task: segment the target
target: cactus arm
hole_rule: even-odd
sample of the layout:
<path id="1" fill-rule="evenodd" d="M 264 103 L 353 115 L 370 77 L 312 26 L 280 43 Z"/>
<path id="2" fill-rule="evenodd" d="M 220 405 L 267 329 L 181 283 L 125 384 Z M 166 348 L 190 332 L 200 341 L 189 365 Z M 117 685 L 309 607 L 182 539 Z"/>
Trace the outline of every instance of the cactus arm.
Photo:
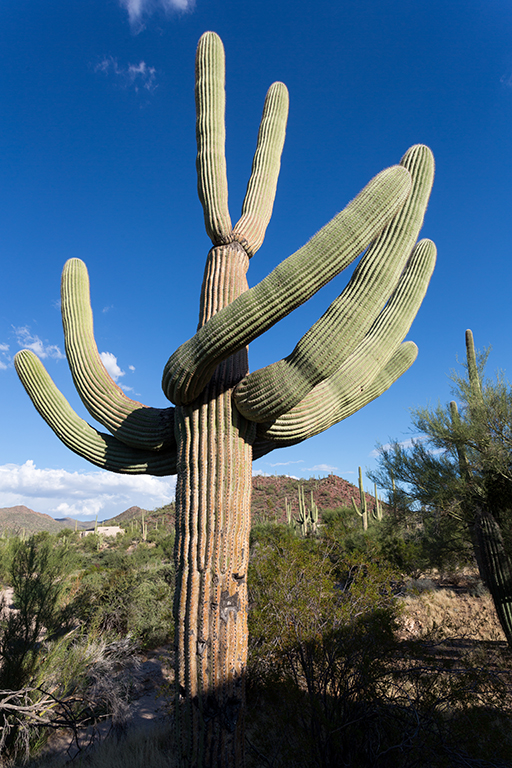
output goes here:
<path id="1" fill-rule="evenodd" d="M 287 87 L 283 83 L 277 82 L 270 87 L 266 97 L 258 137 L 257 146 L 253 162 L 252 171 L 243 205 L 241 218 L 235 226 L 233 232 L 234 238 L 241 243 L 250 257 L 258 250 L 262 243 L 272 212 L 280 166 L 280 161 L 284 143 L 289 102 Z"/>
<path id="2" fill-rule="evenodd" d="M 377 485 L 378 484 L 374 483 L 374 487 L 375 507 L 373 514 L 374 519 L 378 521 L 382 521 L 382 508 L 381 501 L 378 495 Z"/>
<path id="3" fill-rule="evenodd" d="M 162 383 L 163 391 L 171 402 L 180 405 L 191 403 L 202 391 L 210 379 L 218 363 L 246 345 L 311 297 L 356 258 L 382 230 L 403 206 L 410 192 L 411 181 L 409 172 L 403 166 L 394 166 L 383 171 L 374 178 L 345 209 L 326 225 L 304 246 L 286 259 L 257 285 L 240 295 L 229 305 L 210 318 L 197 332 L 194 337 L 179 347 L 165 365 Z"/>
<path id="4" fill-rule="evenodd" d="M 58 437 L 67 447 L 93 464 L 103 469 L 124 474 L 146 474 L 162 476 L 176 473 L 176 447 L 160 452 L 134 449 L 119 441 L 111 435 L 100 433 L 77 415 L 55 385 L 37 356 L 28 350 L 23 350 L 15 356 L 14 363 L 19 377 L 37 410 Z"/>
<path id="5" fill-rule="evenodd" d="M 235 392 L 235 400 L 238 410 L 247 418 L 257 421 L 269 421 L 287 412 L 295 405 L 317 384 L 332 375 L 359 344 L 394 290 L 420 231 L 434 178 L 434 161 L 431 151 L 422 144 L 410 148 L 401 160 L 401 165 L 410 172 L 412 179 L 411 193 L 405 205 L 366 252 L 347 286 L 324 314 L 302 338 L 288 357 L 250 374 L 239 384 Z"/>
<path id="6" fill-rule="evenodd" d="M 344 420 L 380 396 L 404 373 L 410 368 L 417 356 L 417 346 L 412 342 L 405 342 L 399 346 L 387 364 L 367 387 L 362 390 L 356 384 L 351 395 L 344 401 L 340 401 L 333 393 L 325 392 L 325 382 L 314 389 L 317 395 L 316 401 L 311 397 L 312 393 L 289 413 L 279 418 L 272 423 L 258 425 L 257 437 L 253 446 L 253 460 L 257 460 L 278 448 L 293 446 L 324 431 L 335 424 Z"/>
<path id="7" fill-rule="evenodd" d="M 232 242 L 232 228 L 228 205 L 228 190 L 225 153 L 225 58 L 223 45 L 218 35 L 212 32 L 205 32 L 200 39 L 196 55 L 196 82 L 195 86 L 197 158 L 196 162 L 198 185 L 198 194 L 203 207 L 206 231 L 215 246 Z"/>
<path id="8" fill-rule="evenodd" d="M 426 291 L 435 263 L 435 245 L 426 239 L 416 246 L 397 288 L 390 300 L 356 351 L 348 358 L 335 375 L 317 385 L 297 406 L 273 421 L 261 424 L 258 430 L 259 436 L 278 441 L 305 439 L 326 429 L 360 408 L 353 408 L 365 391 L 393 359 L 398 346 L 408 331 Z"/>
<path id="9" fill-rule="evenodd" d="M 94 337 L 93 316 L 90 301 L 89 279 L 86 266 L 80 259 L 69 259 L 64 266 L 61 284 L 61 304 L 66 354 L 76 389 L 91 416 L 115 435 L 117 439 L 132 447 L 139 449 L 155 450 L 175 444 L 172 408 L 163 409 L 149 408 L 127 397 L 107 372 L 100 357 Z"/>

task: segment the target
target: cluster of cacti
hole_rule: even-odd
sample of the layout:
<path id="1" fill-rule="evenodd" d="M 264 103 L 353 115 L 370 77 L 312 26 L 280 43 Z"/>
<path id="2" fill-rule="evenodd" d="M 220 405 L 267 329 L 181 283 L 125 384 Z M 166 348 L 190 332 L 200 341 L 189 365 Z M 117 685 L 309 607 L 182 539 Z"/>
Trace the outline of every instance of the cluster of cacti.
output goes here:
<path id="1" fill-rule="evenodd" d="M 358 469 L 358 476 L 360 499 L 360 507 L 358 507 L 353 497 L 351 499 L 353 509 L 362 518 L 362 526 L 364 531 L 368 530 L 368 523 L 371 515 L 375 520 L 380 522 L 383 516 L 381 500 L 379 498 L 376 484 L 374 484 L 374 505 L 373 509 L 369 511 L 366 493 L 364 490 L 361 466 Z"/>
<path id="2" fill-rule="evenodd" d="M 343 420 L 383 393 L 413 362 L 418 351 L 412 342 L 402 343 L 425 294 L 435 262 L 435 245 L 426 239 L 416 244 L 432 184 L 435 165 L 429 148 L 419 145 L 408 150 L 399 164 L 380 172 L 340 214 L 250 290 L 245 276 L 250 260 L 262 244 L 273 207 L 288 110 L 288 91 L 282 83 L 271 85 L 266 98 L 250 177 L 239 223 L 232 226 L 229 212 L 224 141 L 224 50 L 218 35 L 208 32 L 201 38 L 196 56 L 197 158 L 198 187 L 207 232 L 213 244 L 206 261 L 197 333 L 170 357 L 163 374 L 162 388 L 175 407 L 154 410 L 129 399 L 108 375 L 95 345 L 86 266 L 76 258 L 65 264 L 62 280 L 62 312 L 67 356 L 76 388 L 88 412 L 110 432 L 99 432 L 75 414 L 33 353 L 25 349 L 16 356 L 16 369 L 36 408 L 64 444 L 94 464 L 117 473 L 176 474 L 176 704 L 177 752 L 180 766 L 242 766 L 244 679 L 247 650 L 247 588 L 252 460 L 280 447 L 296 444 Z M 319 290 L 363 252 L 363 256 L 346 287 L 286 358 L 249 374 L 246 346 Z"/>
<path id="3" fill-rule="evenodd" d="M 505 546 L 499 518 L 501 510 L 488 508 L 484 501 L 485 495 L 479 492 L 477 487 L 481 480 L 473 476 L 464 442 L 456 441 L 460 473 L 469 488 L 473 487 L 474 492 L 468 496 L 463 504 L 465 516 L 468 522 L 477 562 L 482 579 L 491 593 L 498 617 L 510 647 L 512 647 L 512 558 Z M 476 421 L 484 414 L 485 406 L 480 377 L 478 370 L 472 331 L 468 329 L 466 333 L 466 348 L 469 391 L 467 419 Z M 460 426 L 460 418 L 456 402 L 452 401 L 450 405 L 450 412 L 455 434 Z M 481 451 L 489 447 L 485 440 L 477 448 Z"/>
<path id="4" fill-rule="evenodd" d="M 313 497 L 313 491 L 310 491 L 310 507 L 308 508 L 305 501 L 303 484 L 299 483 L 298 488 L 298 517 L 293 518 L 292 513 L 292 505 L 285 497 L 285 507 L 288 525 L 293 529 L 295 533 L 299 534 L 303 537 L 310 535 L 316 535 L 318 531 L 319 511 Z"/>

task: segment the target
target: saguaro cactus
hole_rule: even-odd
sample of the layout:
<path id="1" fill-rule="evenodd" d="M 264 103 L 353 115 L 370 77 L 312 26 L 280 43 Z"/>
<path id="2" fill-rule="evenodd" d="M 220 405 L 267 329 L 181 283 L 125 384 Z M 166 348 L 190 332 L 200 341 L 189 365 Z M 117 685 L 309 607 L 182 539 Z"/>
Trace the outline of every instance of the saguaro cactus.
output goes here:
<path id="1" fill-rule="evenodd" d="M 351 498 L 352 504 L 354 510 L 362 519 L 362 527 L 365 532 L 368 528 L 368 512 L 366 495 L 364 491 L 361 466 L 360 468 L 359 466 L 358 471 L 359 486 L 360 500 L 361 507 L 359 508 L 356 503 L 353 497 Z"/>
<path id="2" fill-rule="evenodd" d="M 465 335 L 468 378 L 468 405 L 465 417 L 466 421 L 480 426 L 479 440 L 464 440 L 464 436 L 455 442 L 459 465 L 460 474 L 471 493 L 467 494 L 463 506 L 466 519 L 468 523 L 475 554 L 481 577 L 491 593 L 499 620 L 510 647 L 512 648 L 512 559 L 505 545 L 500 517 L 505 511 L 498 508 L 491 508 L 485 503 L 486 493 L 479 486 L 487 480 L 492 483 L 496 478 L 486 478 L 486 453 L 492 456 L 494 448 L 491 444 L 490 432 L 486 426 L 493 418 L 486 419 L 486 406 L 477 365 L 472 331 L 468 329 Z M 464 429 L 458 410 L 456 402 L 452 401 L 449 405 L 454 435 Z M 472 471 L 466 448 L 468 444 L 475 450 L 475 441 L 477 454 L 483 467 L 478 474 Z"/>
<path id="3" fill-rule="evenodd" d="M 86 408 L 111 434 L 100 433 L 75 414 L 31 351 L 21 351 L 15 360 L 18 373 L 38 411 L 67 446 L 94 464 L 112 471 L 161 475 L 176 473 L 176 595 L 175 599 L 177 699 L 176 706 L 177 749 L 181 766 L 243 766 L 243 691 L 247 649 L 247 592 L 252 460 L 282 446 L 296 444 L 342 420 L 384 392 L 414 361 L 417 351 L 413 342 L 401 343 L 421 303 L 434 266 L 435 246 L 429 241 L 416 242 L 432 185 L 434 166 L 429 148 L 413 146 L 397 165 L 379 173 L 350 204 L 298 251 L 287 258 L 256 286 L 248 290 L 246 274 L 250 259 L 262 244 L 273 206 L 288 109 L 288 93 L 283 83 L 272 84 L 266 97 L 250 179 L 238 223 L 233 228 L 229 214 L 224 146 L 224 50 L 218 35 L 208 31 L 200 40 L 196 57 L 197 155 L 198 186 L 207 232 L 213 244 L 206 261 L 197 332 L 170 357 L 163 374 L 163 390 L 175 407 L 155 410 L 128 399 L 107 374 L 94 341 L 87 272 L 84 263 L 74 258 L 65 265 L 62 280 L 62 312 L 67 356 L 77 390 Z M 309 298 L 364 251 L 364 255 L 347 286 L 285 359 L 249 374 L 246 345 Z"/>

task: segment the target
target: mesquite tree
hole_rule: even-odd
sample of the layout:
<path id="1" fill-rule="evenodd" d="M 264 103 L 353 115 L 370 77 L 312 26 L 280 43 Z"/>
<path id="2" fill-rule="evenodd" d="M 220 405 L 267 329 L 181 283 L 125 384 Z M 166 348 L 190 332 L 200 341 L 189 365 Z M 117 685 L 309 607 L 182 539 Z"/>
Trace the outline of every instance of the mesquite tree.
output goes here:
<path id="1" fill-rule="evenodd" d="M 16 369 L 36 408 L 63 442 L 92 463 L 115 472 L 176 475 L 176 589 L 175 598 L 178 749 L 182 766 L 243 766 L 243 682 L 247 651 L 247 596 L 252 460 L 280 447 L 296 444 L 344 419 L 384 392 L 413 362 L 418 351 L 412 342 L 402 343 L 423 298 L 435 263 L 435 246 L 427 239 L 416 244 L 433 180 L 434 162 L 428 147 L 412 146 L 398 165 L 380 172 L 342 212 L 251 290 L 245 278 L 250 259 L 261 246 L 273 207 L 288 110 L 288 93 L 283 83 L 273 83 L 266 97 L 250 179 L 238 223 L 233 227 L 229 216 L 224 142 L 224 49 L 218 36 L 210 31 L 200 39 L 196 58 L 197 154 L 198 188 L 207 231 L 214 245 L 208 254 L 201 293 L 198 331 L 169 358 L 163 374 L 163 391 L 175 407 L 155 410 L 128 399 L 107 374 L 94 341 L 86 266 L 76 258 L 65 263 L 62 279 L 62 313 L 67 356 L 76 388 L 88 412 L 111 433 L 99 432 L 74 413 L 35 355 L 25 349 L 16 356 Z M 364 251 L 363 257 L 346 287 L 285 359 L 249 374 L 246 346 L 315 293 Z"/>

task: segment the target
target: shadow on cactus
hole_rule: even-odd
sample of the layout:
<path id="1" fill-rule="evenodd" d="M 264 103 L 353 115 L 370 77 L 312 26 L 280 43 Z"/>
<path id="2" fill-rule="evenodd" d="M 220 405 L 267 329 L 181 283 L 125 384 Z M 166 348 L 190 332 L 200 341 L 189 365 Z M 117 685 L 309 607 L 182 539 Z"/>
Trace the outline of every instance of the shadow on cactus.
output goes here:
<path id="1" fill-rule="evenodd" d="M 274 202 L 288 110 L 288 91 L 282 83 L 274 83 L 267 92 L 249 181 L 239 220 L 233 227 L 229 211 L 225 153 L 225 70 L 223 45 L 216 33 L 206 32 L 199 42 L 196 59 L 197 161 L 198 188 L 207 232 L 213 244 L 206 261 L 197 332 L 171 355 L 163 371 L 162 387 L 173 407 L 156 410 L 129 399 L 109 376 L 101 361 L 94 338 L 87 270 L 78 258 L 66 262 L 62 278 L 62 309 L 66 354 L 77 391 L 90 415 L 106 428 L 107 434 L 96 430 L 72 410 L 35 355 L 26 349 L 16 355 L 16 369 L 33 403 L 60 439 L 72 450 L 99 467 L 116 472 L 161 475 L 176 474 L 176 596 L 174 608 L 178 689 L 176 724 L 180 765 L 243 765 L 244 675 L 247 653 L 247 580 L 252 460 L 278 448 L 299 443 L 340 422 L 383 393 L 413 362 L 418 351 L 412 342 L 402 343 L 423 299 L 435 263 L 435 246 L 427 239 L 416 244 L 433 181 L 434 163 L 430 149 L 418 144 L 407 151 L 399 164 L 381 172 L 327 225 L 250 290 L 245 276 L 250 261 L 262 244 Z M 311 297 L 364 252 L 347 286 L 285 358 L 255 372 L 248 372 L 247 345 Z"/>

